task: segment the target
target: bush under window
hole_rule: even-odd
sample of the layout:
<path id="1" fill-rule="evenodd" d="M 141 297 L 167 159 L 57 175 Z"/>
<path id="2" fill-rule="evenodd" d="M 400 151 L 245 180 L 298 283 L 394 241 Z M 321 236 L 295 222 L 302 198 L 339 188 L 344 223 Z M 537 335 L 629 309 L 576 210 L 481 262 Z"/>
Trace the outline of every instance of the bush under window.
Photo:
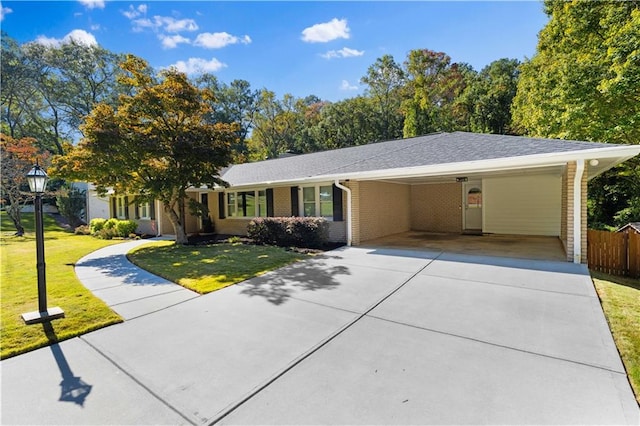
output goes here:
<path id="1" fill-rule="evenodd" d="M 328 240 L 328 224 L 325 218 L 317 217 L 269 217 L 265 218 L 259 217 L 251 220 L 248 225 L 247 230 L 247 236 L 259 244 L 271 244 L 286 247 L 291 246 L 309 248 L 318 248 L 323 246 Z"/>

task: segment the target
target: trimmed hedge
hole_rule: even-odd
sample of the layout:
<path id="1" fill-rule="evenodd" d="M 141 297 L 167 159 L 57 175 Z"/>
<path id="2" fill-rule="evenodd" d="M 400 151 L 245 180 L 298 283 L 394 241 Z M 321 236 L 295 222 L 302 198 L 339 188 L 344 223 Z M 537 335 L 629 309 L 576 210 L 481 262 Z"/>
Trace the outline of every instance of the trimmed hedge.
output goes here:
<path id="1" fill-rule="evenodd" d="M 90 234 L 101 239 L 111 239 L 115 237 L 120 237 L 127 238 L 134 234 L 138 226 L 136 222 L 132 220 L 120 220 L 113 218 L 107 220 L 105 219 L 96 218 L 91 220 L 89 227 Z"/>
<path id="2" fill-rule="evenodd" d="M 312 217 L 259 217 L 251 220 L 248 225 L 247 230 L 247 236 L 259 244 L 269 244 L 286 247 L 292 246 L 304 248 L 318 248 L 323 246 L 328 240 L 328 223 L 324 218 Z"/>

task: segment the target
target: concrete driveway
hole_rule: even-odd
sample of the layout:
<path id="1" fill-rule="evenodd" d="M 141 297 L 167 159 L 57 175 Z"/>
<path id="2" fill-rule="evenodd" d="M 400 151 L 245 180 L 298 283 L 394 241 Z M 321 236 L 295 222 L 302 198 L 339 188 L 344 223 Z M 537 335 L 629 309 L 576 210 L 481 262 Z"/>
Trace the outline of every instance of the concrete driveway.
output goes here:
<path id="1" fill-rule="evenodd" d="M 225 289 L 144 314 L 139 312 L 127 322 L 2 362 L 2 422 L 29 424 L 402 424 L 568 424 L 639 424 L 640 414 L 585 266 L 563 263 L 376 248 L 343 248 Z"/>

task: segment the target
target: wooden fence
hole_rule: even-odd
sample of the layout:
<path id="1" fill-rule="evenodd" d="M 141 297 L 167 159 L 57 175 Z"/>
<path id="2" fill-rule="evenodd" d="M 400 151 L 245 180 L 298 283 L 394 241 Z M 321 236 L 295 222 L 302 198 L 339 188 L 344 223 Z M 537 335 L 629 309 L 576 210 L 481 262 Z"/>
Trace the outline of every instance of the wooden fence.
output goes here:
<path id="1" fill-rule="evenodd" d="M 592 230 L 588 230 L 588 264 L 589 268 L 602 272 L 614 275 L 623 276 L 629 276 L 635 278 L 640 278 L 640 234 L 632 233 L 619 233 L 604 231 Z"/>

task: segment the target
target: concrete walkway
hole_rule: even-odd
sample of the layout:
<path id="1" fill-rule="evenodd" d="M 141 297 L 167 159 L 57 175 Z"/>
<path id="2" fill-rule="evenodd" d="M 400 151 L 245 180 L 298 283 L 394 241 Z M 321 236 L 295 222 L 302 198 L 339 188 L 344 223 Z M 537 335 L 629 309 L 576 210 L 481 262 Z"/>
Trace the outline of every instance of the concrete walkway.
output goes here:
<path id="1" fill-rule="evenodd" d="M 148 244 L 150 240 L 137 240 L 109 246 L 85 256 L 76 263 L 75 272 L 81 283 L 127 321 L 148 314 L 159 311 L 199 296 L 199 294 L 167 280 L 136 267 L 127 260 L 126 253 L 141 245 Z"/>
<path id="2" fill-rule="evenodd" d="M 574 264 L 377 248 L 342 248 L 204 296 L 181 294 L 179 290 L 132 269 L 119 257 L 131 247 L 123 243 L 95 253 L 78 264 L 78 276 L 92 277 L 90 288 L 131 320 L 2 362 L 2 422 L 9 424 L 301 424 L 639 424 L 640 414 L 586 268 Z"/>

